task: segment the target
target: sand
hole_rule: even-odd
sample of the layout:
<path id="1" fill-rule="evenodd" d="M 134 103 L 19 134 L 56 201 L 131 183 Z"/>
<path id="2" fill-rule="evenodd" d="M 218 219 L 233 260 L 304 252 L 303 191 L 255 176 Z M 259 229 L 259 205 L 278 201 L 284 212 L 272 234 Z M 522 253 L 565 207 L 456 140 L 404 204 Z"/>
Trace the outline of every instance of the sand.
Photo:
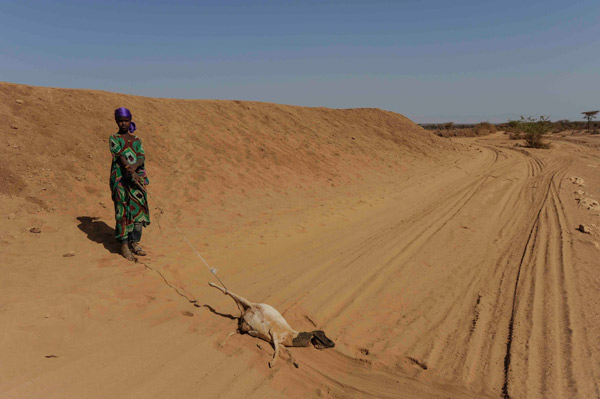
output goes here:
<path id="1" fill-rule="evenodd" d="M 600 136 L 554 134 L 550 150 L 525 149 L 501 133 L 479 138 L 444 139 L 432 135 L 401 115 L 376 109 L 337 110 L 240 101 L 178 100 L 137 97 L 97 91 L 42 88 L 0 82 L 0 354 L 0 398 L 378 398 L 594 398 L 600 394 L 600 229 L 599 210 L 582 205 L 580 199 L 600 200 Z M 149 254 L 135 263 L 122 259 L 113 240 L 113 213 L 108 184 L 110 160 L 107 137 L 116 130 L 111 111 L 120 106 L 131 108 L 147 153 L 152 224 L 144 232 L 143 243 Z M 275 368 L 269 370 L 270 345 L 251 337 L 236 335 L 220 343 L 236 327 L 234 302 L 206 284 L 214 278 L 185 242 L 184 236 L 197 248 L 229 288 L 251 300 L 273 304 L 297 330 L 323 329 L 336 343 L 335 349 L 291 348 L 300 368 L 296 369 L 284 355 Z"/>

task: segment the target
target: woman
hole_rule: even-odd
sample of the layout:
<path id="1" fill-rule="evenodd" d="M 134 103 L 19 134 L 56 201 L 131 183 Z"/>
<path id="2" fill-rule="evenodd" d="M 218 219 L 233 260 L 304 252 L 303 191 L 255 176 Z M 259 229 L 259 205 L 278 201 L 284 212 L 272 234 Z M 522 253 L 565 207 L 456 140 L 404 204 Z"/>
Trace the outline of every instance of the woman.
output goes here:
<path id="1" fill-rule="evenodd" d="M 140 138 L 132 134 L 136 129 L 135 123 L 131 121 L 132 115 L 128 109 L 122 107 L 115 110 L 115 119 L 120 131 L 112 135 L 109 140 L 110 150 L 112 154 L 112 161 L 110 179 L 110 184 L 115 210 L 116 225 L 115 230 L 115 237 L 121 245 L 121 253 L 127 260 L 135 260 L 133 254 L 143 256 L 147 255 L 139 244 L 142 233 L 142 228 L 150 224 L 149 212 L 145 187 L 149 182 L 144 167 L 145 156 Z"/>

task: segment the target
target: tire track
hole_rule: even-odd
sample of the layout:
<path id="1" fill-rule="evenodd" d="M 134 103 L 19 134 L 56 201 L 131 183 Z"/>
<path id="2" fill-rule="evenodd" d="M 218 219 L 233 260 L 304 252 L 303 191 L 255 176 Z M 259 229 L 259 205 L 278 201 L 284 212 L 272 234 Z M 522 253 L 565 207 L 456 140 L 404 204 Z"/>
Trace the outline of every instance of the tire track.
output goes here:
<path id="1" fill-rule="evenodd" d="M 406 254 L 413 253 L 434 234 L 446 224 L 478 191 L 487 182 L 488 176 L 478 176 L 454 188 L 445 196 L 437 197 L 413 214 L 399 221 L 390 220 L 394 224 L 386 223 L 386 226 L 363 238 L 358 244 L 344 249 L 345 262 L 335 268 L 315 267 L 310 270 L 303 271 L 303 280 L 311 279 L 313 283 L 308 291 L 303 286 L 296 299 L 290 306 L 302 301 L 324 286 L 335 287 L 328 298 L 324 298 L 324 302 L 338 303 L 338 307 L 328 312 L 339 316 L 338 312 L 348 308 L 358 295 L 373 285 L 376 277 L 386 271 L 393 272 L 398 270 L 389 266 L 398 263 L 400 257 L 407 258 Z M 364 267 L 372 255 L 379 253 L 392 253 L 389 257 L 376 268 Z M 360 278 L 362 282 L 359 286 L 349 282 L 356 278 Z M 483 167 L 487 169 L 494 163 L 493 159 L 487 161 Z M 339 272 L 341 267 L 348 279 L 342 277 L 341 282 Z M 350 299 L 344 301 L 339 300 L 340 295 Z M 353 286 L 353 291 L 348 291 L 348 285 Z M 425 219 L 428 223 L 421 227 Z M 416 231 L 412 235 L 405 232 Z"/>
<path id="2" fill-rule="evenodd" d="M 523 277 L 515 291 L 515 312 L 511 318 L 512 325 L 507 346 L 507 363 L 505 367 L 504 397 L 537 397 L 552 398 L 556 397 L 583 398 L 597 396 L 597 389 L 592 373 L 584 362 L 590 349 L 578 318 L 578 300 L 571 254 L 571 245 L 568 236 L 568 226 L 556 185 L 557 178 L 561 180 L 565 174 L 564 169 L 561 174 L 552 179 L 545 202 L 533 232 L 534 236 L 528 248 L 523 264 Z M 519 355 L 514 362 L 512 352 Z"/>
<path id="3" fill-rule="evenodd" d="M 512 352 L 511 352 L 513 340 L 515 318 L 517 302 L 517 298 L 521 273 L 525 259 L 534 243 L 535 237 L 536 237 L 534 233 L 539 224 L 540 216 L 548 199 L 549 194 L 555 174 L 553 173 L 548 184 L 544 198 L 544 200 L 538 212 L 533 225 L 528 235 L 524 250 L 517 268 L 514 288 L 512 298 L 512 309 L 508 329 L 508 333 L 506 341 L 506 353 L 504 359 L 504 382 L 502 388 L 502 395 L 505 399 L 510 398 L 509 391 L 509 374 Z"/>

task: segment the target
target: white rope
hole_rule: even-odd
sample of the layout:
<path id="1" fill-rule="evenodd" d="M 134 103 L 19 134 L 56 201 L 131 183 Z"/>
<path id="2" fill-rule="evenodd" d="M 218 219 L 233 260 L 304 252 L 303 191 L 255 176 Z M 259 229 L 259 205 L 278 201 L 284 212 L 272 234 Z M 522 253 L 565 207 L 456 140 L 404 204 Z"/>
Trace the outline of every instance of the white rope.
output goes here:
<path id="1" fill-rule="evenodd" d="M 202 256 L 199 252 L 192 244 L 188 239 L 171 220 L 167 218 L 171 224 L 175 229 L 181 236 L 196 255 L 204 264 L 211 274 L 212 273 L 222 286 L 227 290 L 226 286 L 223 282 L 217 275 L 217 269 L 210 266 L 206 260 Z M 153 197 L 152 197 L 150 193 L 143 184 L 138 184 L 147 194 L 152 200 L 157 202 L 162 211 L 164 207 L 162 204 Z"/>
<path id="2" fill-rule="evenodd" d="M 227 288 L 225 284 L 217 275 L 217 269 L 210 266 L 206 260 L 202 256 L 199 252 L 191 243 L 187 238 L 171 220 L 167 218 L 176 231 L 180 234 L 188 245 L 193 251 L 196 255 L 203 263 L 209 271 L 213 275 L 227 292 Z M 164 207 L 161 202 L 152 197 L 150 193 L 145 186 L 143 182 L 132 179 L 138 186 L 140 188 L 150 197 L 157 203 L 162 214 Z M 239 305 L 236 300 L 236 304 L 241 313 L 242 311 Z"/>

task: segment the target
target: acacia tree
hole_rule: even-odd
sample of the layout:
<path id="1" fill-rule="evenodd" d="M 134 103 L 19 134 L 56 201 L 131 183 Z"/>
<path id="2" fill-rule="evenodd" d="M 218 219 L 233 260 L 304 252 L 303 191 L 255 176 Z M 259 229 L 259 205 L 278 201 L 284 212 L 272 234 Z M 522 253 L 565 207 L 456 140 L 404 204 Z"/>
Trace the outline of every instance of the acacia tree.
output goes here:
<path id="1" fill-rule="evenodd" d="M 588 111 L 582 112 L 582 113 L 587 120 L 588 121 L 587 128 L 588 132 L 590 131 L 590 127 L 591 121 L 592 119 L 596 118 L 596 116 L 600 111 L 600 110 L 595 110 L 597 111 Z"/>

